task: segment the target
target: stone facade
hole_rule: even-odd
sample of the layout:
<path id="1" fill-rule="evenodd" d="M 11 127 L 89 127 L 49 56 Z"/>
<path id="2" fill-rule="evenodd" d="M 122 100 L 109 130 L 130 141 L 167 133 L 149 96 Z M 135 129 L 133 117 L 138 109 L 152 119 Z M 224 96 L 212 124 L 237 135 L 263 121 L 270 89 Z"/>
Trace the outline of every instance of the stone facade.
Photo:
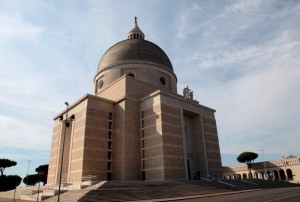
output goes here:
<path id="1" fill-rule="evenodd" d="M 48 184 L 56 184 L 59 179 L 61 162 L 62 164 L 62 180 L 67 182 L 87 176 L 98 176 L 106 180 L 150 180 L 193 179 L 210 175 L 222 176 L 222 170 L 216 122 L 214 114 L 215 110 L 202 105 L 190 97 L 177 95 L 177 79 L 170 62 L 165 53 L 156 45 L 150 42 L 144 42 L 144 36 L 136 25 L 129 33 L 128 40 L 136 40 L 130 43 L 124 41 L 117 44 L 117 48 L 111 48 L 102 57 L 106 60 L 100 62 L 94 81 L 95 95 L 87 95 L 77 101 L 55 117 L 49 165 Z M 66 117 L 66 113 L 75 115 L 75 120 L 70 122 L 70 126 L 66 128 L 64 122 L 59 121 L 61 116 Z M 132 47 L 128 48 L 128 44 L 144 44 L 134 49 Z M 65 138 L 63 155 L 62 159 L 63 138 Z M 146 49 L 140 50 L 141 46 Z M 121 52 L 111 52 L 112 50 Z"/>
<path id="2" fill-rule="evenodd" d="M 288 180 L 295 183 L 300 183 L 300 156 L 290 156 L 290 157 L 269 161 L 254 163 L 253 165 L 251 174 L 250 175 L 246 165 L 234 165 L 236 166 L 223 167 L 223 176 L 228 179 L 245 179 L 252 178 L 265 179 L 280 180 L 284 180 L 284 181 Z"/>

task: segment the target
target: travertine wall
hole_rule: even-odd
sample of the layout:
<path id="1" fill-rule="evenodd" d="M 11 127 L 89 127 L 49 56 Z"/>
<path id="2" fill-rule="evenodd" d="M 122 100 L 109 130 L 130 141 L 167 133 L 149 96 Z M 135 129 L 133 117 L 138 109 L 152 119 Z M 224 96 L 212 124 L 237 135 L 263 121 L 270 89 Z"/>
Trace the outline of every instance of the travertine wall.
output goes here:
<path id="1" fill-rule="evenodd" d="M 131 99 L 127 98 L 125 102 L 124 121 L 125 130 L 120 132 L 122 132 L 123 133 L 124 139 L 123 138 L 124 144 L 124 155 L 123 153 L 124 159 L 123 163 L 124 171 L 124 176 L 123 180 L 140 180 L 141 176 L 141 170 L 140 161 L 141 157 L 140 148 L 140 134 L 139 111 L 139 102 L 136 100 Z M 118 141 L 122 141 L 120 140 L 115 140 Z"/>
<path id="2" fill-rule="evenodd" d="M 124 77 L 115 81 L 111 84 L 107 86 L 99 92 L 96 95 L 96 96 L 104 98 L 115 101 L 116 100 L 123 98 L 125 96 L 126 86 L 126 78 L 125 80 Z"/>
<path id="3" fill-rule="evenodd" d="M 183 146 L 181 126 L 180 113 L 179 107 L 169 106 L 165 104 L 161 105 L 162 112 L 162 116 L 163 138 L 164 164 L 165 179 L 185 179 L 185 170 L 184 161 Z"/>
<path id="4" fill-rule="evenodd" d="M 214 110 L 199 104 L 192 100 L 186 99 L 179 95 L 160 89 L 153 85 L 128 76 L 123 76 L 100 91 L 96 96 L 87 95 L 69 107 L 69 114 L 75 114 L 75 120 L 67 130 L 63 166 L 63 180 L 77 179 L 89 175 L 99 176 L 104 179 L 121 180 L 159 180 L 182 179 L 193 179 L 196 174 L 206 178 L 208 174 L 215 175 L 221 175 L 221 163 L 216 124 L 214 116 Z M 55 121 L 51 150 L 48 180 L 50 184 L 57 182 L 59 175 L 60 155 L 58 155 L 61 151 L 62 125 L 56 116 Z"/>
<path id="5" fill-rule="evenodd" d="M 203 125 L 201 121 L 202 114 L 197 114 L 192 116 L 192 120 L 191 125 L 193 131 L 192 140 L 193 140 L 192 144 L 194 160 L 194 172 L 192 177 L 194 178 L 195 173 L 197 177 L 198 174 L 202 177 L 207 177 L 209 171 L 208 170 L 207 156 L 206 149 L 206 144 L 203 131 Z"/>
<path id="6" fill-rule="evenodd" d="M 109 113 L 114 113 L 114 108 L 113 103 L 94 96 L 88 95 L 73 105 L 70 106 L 69 115 L 75 114 L 75 119 L 67 129 L 65 138 L 62 176 L 62 180 L 65 181 L 73 179 L 78 179 L 84 176 L 91 175 L 96 175 L 105 178 L 107 171 L 108 134 L 109 128 Z M 59 121 L 57 116 L 55 119 L 55 124 L 53 132 L 49 165 L 48 182 L 49 184 L 58 183 L 60 172 L 62 145 L 62 141 L 64 129 L 64 125 Z M 65 119 L 65 112 L 63 112 L 64 117 Z"/>
<path id="7" fill-rule="evenodd" d="M 123 132 L 125 129 L 125 124 L 126 124 L 124 120 L 125 118 L 125 104 L 126 106 L 125 99 L 121 101 L 119 101 L 117 105 L 115 105 L 114 127 L 113 136 L 113 142 L 112 149 L 113 147 L 112 160 L 113 158 L 112 172 L 113 176 L 112 177 L 113 180 L 122 179 L 124 179 L 125 173 L 124 167 L 123 167 L 125 160 L 125 147 L 126 145 L 124 143 L 125 135 Z"/>
<path id="8" fill-rule="evenodd" d="M 75 104 L 77 105 L 70 106 L 69 115 L 75 114 L 76 118 L 70 125 L 71 126 L 67 128 L 66 135 L 64 152 L 63 167 L 62 180 L 66 180 L 72 178 L 78 178 L 82 176 L 82 168 L 83 148 L 83 144 L 82 137 L 84 137 L 85 129 L 85 121 L 87 102 L 87 95 Z M 63 123 L 59 121 L 58 116 L 63 115 L 65 120 L 66 115 L 66 111 L 65 111 L 54 118 L 54 127 L 53 131 L 51 148 L 49 164 L 48 177 L 48 184 L 54 184 L 58 182 L 60 174 L 61 157 L 64 128 L 65 128 Z"/>
<path id="9" fill-rule="evenodd" d="M 162 133 L 161 111 L 160 100 L 159 96 L 155 97 L 151 97 L 147 99 L 142 101 L 140 105 L 141 129 L 140 138 L 141 136 L 141 157 L 142 171 L 144 174 L 144 180 L 163 180 L 164 178 L 163 148 Z"/>
<path id="10" fill-rule="evenodd" d="M 215 119 L 214 119 L 210 117 L 202 116 L 203 121 L 205 138 L 206 142 L 206 146 L 208 162 L 209 171 L 210 175 L 215 176 L 222 176 L 222 168 L 220 152 L 216 123 Z"/>
<path id="11" fill-rule="evenodd" d="M 87 109 L 86 114 L 86 128 L 85 135 L 82 139 L 84 140 L 84 152 L 82 161 L 83 163 L 83 169 L 82 176 L 93 175 L 100 176 L 105 179 L 107 175 L 108 169 L 108 162 L 112 160 L 108 156 L 111 151 L 108 147 L 109 140 L 108 136 L 109 132 L 114 130 L 113 129 L 114 107 L 113 103 L 102 100 L 96 97 L 91 97 L 88 101 Z"/>
<path id="12" fill-rule="evenodd" d="M 148 146 L 143 149 L 145 157 L 144 162 L 144 169 L 146 176 L 146 180 L 149 180 L 150 176 L 156 179 L 193 179 L 197 174 L 202 177 L 206 177 L 210 174 L 216 175 L 220 175 L 221 169 L 221 160 L 219 152 L 218 141 L 214 115 L 214 110 L 200 105 L 194 102 L 188 102 L 180 96 L 161 91 L 156 91 L 145 98 L 141 104 L 141 113 L 143 113 L 143 121 L 142 136 L 146 137 L 150 135 L 151 138 L 145 138 L 144 145 L 152 145 L 153 148 L 157 148 L 151 154 L 152 160 L 147 159 L 147 152 L 151 151 Z M 150 166 L 154 165 L 156 175 L 152 173 L 151 169 L 147 166 L 147 161 Z M 164 164 L 158 167 L 157 163 Z M 185 131 L 186 126 L 189 131 Z M 205 122 L 203 117 L 206 117 Z M 146 128 L 150 125 L 152 127 Z"/>
<path id="13" fill-rule="evenodd" d="M 53 130 L 51 147 L 49 163 L 48 174 L 48 178 L 47 180 L 48 184 L 54 184 L 56 181 L 56 177 L 55 179 L 56 174 L 57 166 L 59 155 L 59 151 L 60 135 L 62 128 L 62 124 L 57 121 L 55 121 Z"/>

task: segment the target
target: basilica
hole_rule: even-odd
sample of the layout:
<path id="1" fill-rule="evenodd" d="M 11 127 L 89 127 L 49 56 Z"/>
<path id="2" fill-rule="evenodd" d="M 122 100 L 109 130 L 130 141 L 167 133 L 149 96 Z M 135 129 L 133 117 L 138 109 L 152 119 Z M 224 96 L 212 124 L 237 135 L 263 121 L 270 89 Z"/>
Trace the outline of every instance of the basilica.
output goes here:
<path id="1" fill-rule="evenodd" d="M 48 184 L 57 184 L 60 178 L 65 182 L 80 179 L 86 176 L 97 176 L 104 180 L 118 180 L 122 181 L 137 180 L 153 181 L 158 180 L 190 180 L 211 175 L 222 176 L 222 169 L 217 128 L 214 109 L 202 105 L 193 98 L 193 93 L 187 86 L 180 95 L 177 90 L 177 77 L 174 71 L 172 64 L 167 55 L 159 46 L 152 42 L 145 40 L 145 34 L 141 31 L 135 19 L 133 28 L 128 32 L 126 39 L 113 45 L 105 52 L 100 61 L 93 80 L 94 94 L 87 94 L 70 105 L 66 102 L 67 108 L 55 116 L 50 155 L 48 177 Z"/>

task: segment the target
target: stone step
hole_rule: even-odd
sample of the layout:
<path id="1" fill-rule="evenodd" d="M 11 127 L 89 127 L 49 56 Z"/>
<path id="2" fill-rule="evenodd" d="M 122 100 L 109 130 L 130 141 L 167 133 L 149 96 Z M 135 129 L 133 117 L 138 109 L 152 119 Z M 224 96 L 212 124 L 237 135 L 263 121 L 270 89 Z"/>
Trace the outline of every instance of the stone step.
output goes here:
<path id="1" fill-rule="evenodd" d="M 202 180 L 197 181 L 166 181 L 152 182 L 132 181 L 128 182 L 114 181 L 104 182 L 95 186 L 91 186 L 85 189 L 69 191 L 61 195 L 60 200 L 62 202 L 72 202 L 76 201 L 85 202 L 97 202 L 104 201 L 108 202 L 113 201 L 133 201 L 157 199 L 200 195 L 232 191 L 236 190 L 255 189 L 263 187 L 268 187 L 272 188 L 282 186 L 290 186 L 289 184 L 277 182 L 273 182 L 250 180 L 251 183 L 239 180 L 227 180 L 223 182 L 235 185 L 237 187 L 233 187 L 220 182 L 220 180 L 216 181 L 214 180 L 210 181 Z M 47 201 L 57 201 L 57 196 L 46 200 Z"/>

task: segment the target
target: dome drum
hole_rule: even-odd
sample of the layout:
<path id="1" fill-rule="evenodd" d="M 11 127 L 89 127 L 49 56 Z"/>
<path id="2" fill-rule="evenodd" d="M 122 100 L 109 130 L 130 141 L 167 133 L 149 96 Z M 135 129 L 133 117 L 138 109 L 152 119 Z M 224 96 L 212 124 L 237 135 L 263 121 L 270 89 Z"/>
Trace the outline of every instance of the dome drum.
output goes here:
<path id="1" fill-rule="evenodd" d="M 121 65 L 117 65 L 99 72 L 94 79 L 95 83 L 95 92 L 96 94 L 121 77 L 127 75 L 144 82 L 172 92 L 177 93 L 177 80 L 173 73 L 159 67 L 154 66 L 150 64 L 123 64 Z"/>

